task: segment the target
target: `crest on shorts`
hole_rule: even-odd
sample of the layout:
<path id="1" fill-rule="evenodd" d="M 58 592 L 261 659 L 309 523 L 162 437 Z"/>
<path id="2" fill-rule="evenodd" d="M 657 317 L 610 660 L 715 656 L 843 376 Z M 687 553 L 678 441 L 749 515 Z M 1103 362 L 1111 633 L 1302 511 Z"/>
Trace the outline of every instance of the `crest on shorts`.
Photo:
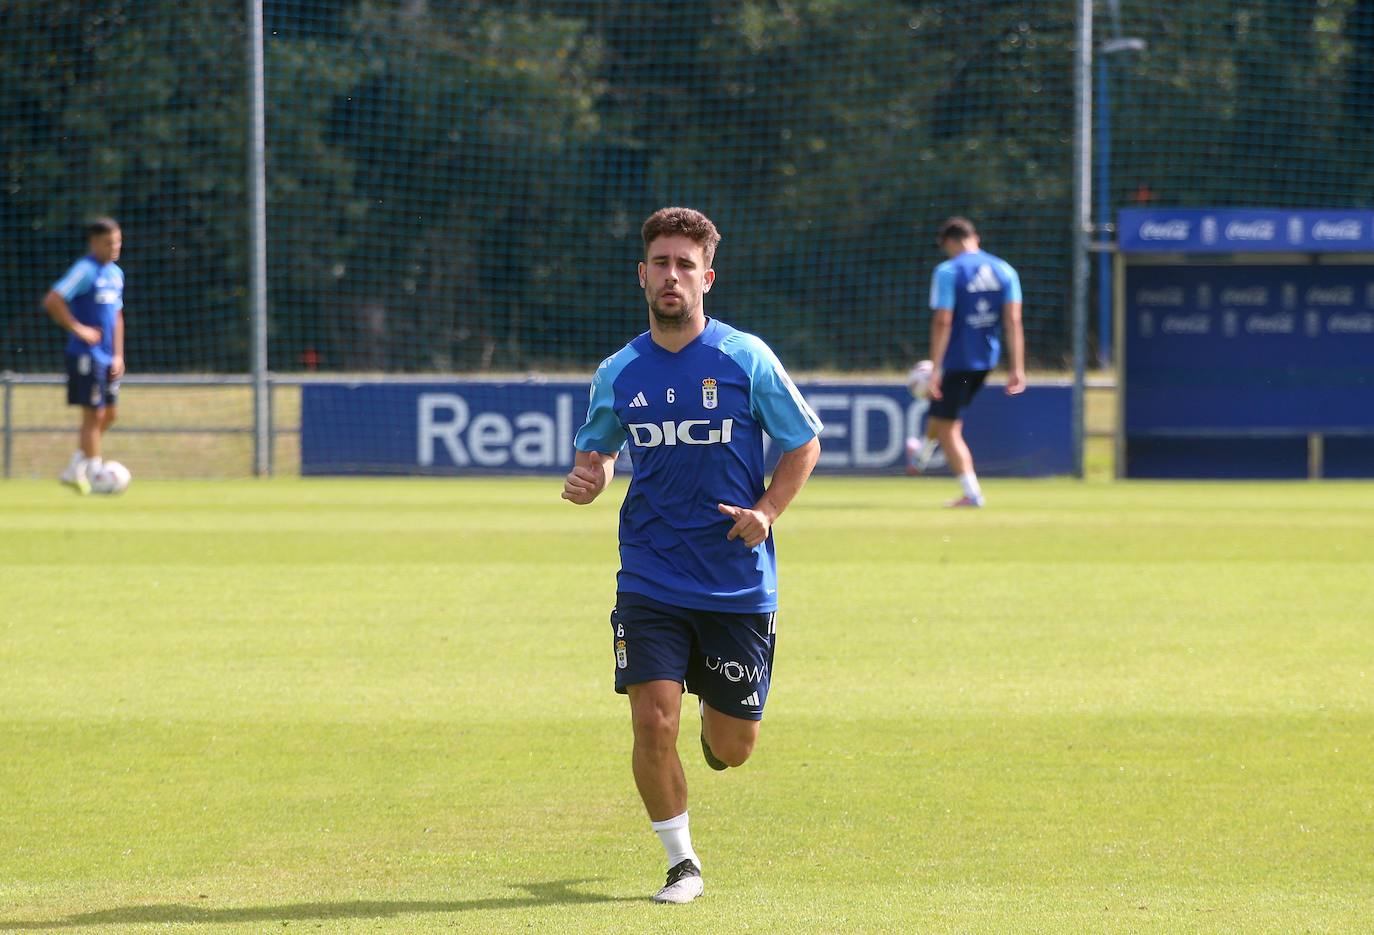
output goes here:
<path id="1" fill-rule="evenodd" d="M 717 379 L 709 377 L 702 380 L 702 404 L 705 409 L 714 409 L 718 407 L 718 402 Z"/>

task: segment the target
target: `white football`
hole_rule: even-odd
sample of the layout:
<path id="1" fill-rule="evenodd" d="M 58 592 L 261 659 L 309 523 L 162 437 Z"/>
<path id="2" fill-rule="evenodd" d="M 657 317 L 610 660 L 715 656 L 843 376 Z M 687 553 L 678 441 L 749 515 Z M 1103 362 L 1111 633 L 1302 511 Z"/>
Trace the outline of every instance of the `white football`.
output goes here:
<path id="1" fill-rule="evenodd" d="M 913 397 L 920 399 L 928 398 L 931 377 L 934 369 L 933 360 L 921 360 L 910 371 L 907 378 L 907 385 Z"/>
<path id="2" fill-rule="evenodd" d="M 91 480 L 91 488 L 93 493 L 108 494 L 118 494 L 124 492 L 128 487 L 131 481 L 131 473 L 122 463 L 115 461 L 105 461 Z"/>

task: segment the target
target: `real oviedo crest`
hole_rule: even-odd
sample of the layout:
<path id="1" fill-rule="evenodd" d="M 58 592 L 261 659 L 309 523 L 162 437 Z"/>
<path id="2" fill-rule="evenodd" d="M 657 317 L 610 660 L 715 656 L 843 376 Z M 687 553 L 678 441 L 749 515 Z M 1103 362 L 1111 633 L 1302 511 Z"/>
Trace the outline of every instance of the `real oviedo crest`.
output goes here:
<path id="1" fill-rule="evenodd" d="M 704 408 L 709 410 L 717 408 L 718 404 L 717 383 L 716 379 L 708 377 L 702 381 L 702 403 Z"/>

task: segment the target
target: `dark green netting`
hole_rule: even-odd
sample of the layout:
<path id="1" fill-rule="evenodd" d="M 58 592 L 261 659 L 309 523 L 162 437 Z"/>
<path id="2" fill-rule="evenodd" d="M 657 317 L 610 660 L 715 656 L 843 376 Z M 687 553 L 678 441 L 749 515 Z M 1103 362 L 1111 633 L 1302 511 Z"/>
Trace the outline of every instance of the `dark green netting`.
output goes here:
<path id="1" fill-rule="evenodd" d="M 270 364 L 275 371 L 451 371 L 585 369 L 645 325 L 633 270 L 641 218 L 664 203 L 692 204 L 714 217 L 724 235 L 709 312 L 767 337 L 794 370 L 903 368 L 924 351 L 933 227 L 951 212 L 975 218 L 989 247 L 1022 271 L 1031 362 L 1060 367 L 1068 355 L 1074 0 L 667 2 L 644 0 L 504 2 L 267 0 Z M 0 6 L 0 237 L 0 291 L 6 298 L 0 368 L 49 372 L 59 367 L 60 337 L 37 310 L 38 297 L 80 251 L 79 221 L 96 211 L 116 214 L 126 225 L 131 367 L 142 371 L 244 371 L 248 366 L 244 8 L 239 1 L 108 0 L 12 0 Z M 1112 205 L 1370 206 L 1374 199 L 1374 0 L 1122 0 L 1119 28 L 1101 4 L 1098 38 L 1142 37 L 1149 49 L 1112 58 Z"/>

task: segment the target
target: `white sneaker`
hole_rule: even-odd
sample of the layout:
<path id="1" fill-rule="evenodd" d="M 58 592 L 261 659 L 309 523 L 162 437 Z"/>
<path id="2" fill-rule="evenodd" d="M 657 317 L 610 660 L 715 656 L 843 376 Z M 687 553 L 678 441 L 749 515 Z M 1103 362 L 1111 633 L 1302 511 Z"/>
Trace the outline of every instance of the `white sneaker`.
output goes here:
<path id="1" fill-rule="evenodd" d="M 85 495 L 90 493 L 91 489 L 86 469 L 86 463 L 84 459 L 74 459 L 61 474 L 59 479 L 64 484 L 72 487 L 80 494 Z"/>
<path id="2" fill-rule="evenodd" d="M 65 484 L 71 484 L 75 482 L 77 470 L 84 459 L 84 455 L 81 451 L 77 451 L 71 457 L 66 467 L 60 475 L 61 482 Z"/>
<path id="3" fill-rule="evenodd" d="M 947 508 L 980 508 L 984 506 L 984 500 L 981 495 L 975 498 L 966 495 L 954 500 L 950 501 L 945 504 Z"/>
<path id="4" fill-rule="evenodd" d="M 703 894 L 704 885 L 700 870 L 692 860 L 685 859 L 668 871 L 665 885 L 652 898 L 654 902 L 669 904 L 683 904 L 691 902 Z"/>

